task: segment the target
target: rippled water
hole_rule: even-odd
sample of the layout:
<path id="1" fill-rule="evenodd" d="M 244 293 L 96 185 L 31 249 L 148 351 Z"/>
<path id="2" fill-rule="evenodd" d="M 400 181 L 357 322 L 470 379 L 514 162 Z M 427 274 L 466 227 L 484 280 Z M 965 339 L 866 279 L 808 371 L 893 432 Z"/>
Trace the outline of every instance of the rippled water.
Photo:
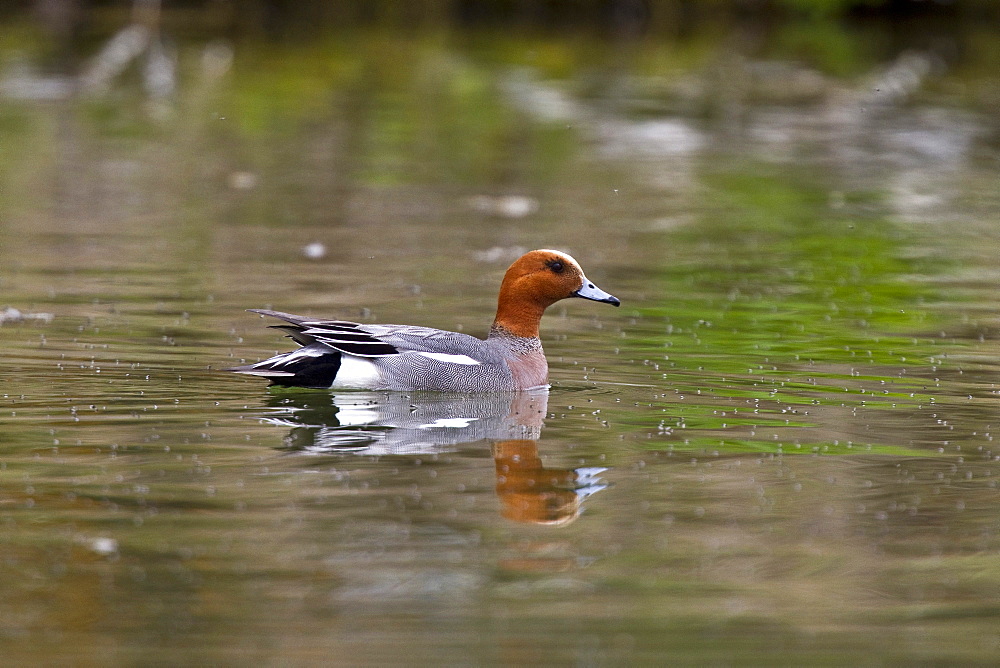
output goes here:
<path id="1" fill-rule="evenodd" d="M 103 95 L 34 100 L 8 85 L 0 116 L 10 140 L 1 170 L 0 282 L 3 300 L 0 495 L 3 588 L 0 628 L 9 660 L 21 663 L 386 663 L 505 664 L 990 662 L 1000 648 L 1000 534 L 997 285 L 997 116 L 947 94 L 960 85 L 996 100 L 995 82 L 929 69 L 919 52 L 888 59 L 864 78 L 832 79 L 788 65 L 745 64 L 745 91 L 722 103 L 694 92 L 712 73 L 649 72 L 648 63 L 596 85 L 585 68 L 522 67 L 497 37 L 467 48 L 380 34 L 270 47 L 183 43 L 175 97 L 152 102 L 127 77 Z M 268 390 L 265 383 L 218 370 L 290 345 L 245 308 L 264 307 L 371 322 L 404 322 L 484 334 L 504 267 L 524 249 L 548 246 L 569 249 L 596 283 L 622 299 L 621 310 L 576 300 L 555 305 L 542 324 L 553 384 L 549 394 L 499 397 Z M 922 98 L 904 85 L 914 79 L 932 91 Z M 872 81 L 897 85 L 876 95 Z M 547 45 L 568 57 L 573 45 Z"/>

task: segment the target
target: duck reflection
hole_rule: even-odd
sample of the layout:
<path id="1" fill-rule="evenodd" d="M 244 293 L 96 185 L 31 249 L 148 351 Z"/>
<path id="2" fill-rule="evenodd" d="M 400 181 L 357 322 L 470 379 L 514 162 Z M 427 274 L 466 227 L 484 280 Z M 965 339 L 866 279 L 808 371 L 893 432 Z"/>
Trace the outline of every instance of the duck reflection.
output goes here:
<path id="1" fill-rule="evenodd" d="M 368 456 L 433 454 L 454 450 L 460 445 L 482 441 L 490 443 L 496 471 L 496 489 L 501 505 L 501 516 L 517 522 L 552 525 L 568 524 L 579 516 L 584 498 L 606 487 L 599 476 L 607 469 L 597 467 L 569 469 L 547 468 L 542 463 L 537 444 L 546 414 L 548 393 L 541 391 L 494 395 L 470 395 L 375 393 L 307 393 L 274 397 L 275 413 L 265 421 L 291 428 L 285 439 L 287 448 L 313 453 L 364 455 Z"/>
<path id="2" fill-rule="evenodd" d="M 501 513 L 506 518 L 520 522 L 555 525 L 566 524 L 574 520 L 581 512 L 583 499 L 606 486 L 602 484 L 599 476 L 606 468 L 545 469 L 537 450 L 537 441 L 512 439 L 494 442 L 492 448 L 497 478 L 497 493 L 502 505 Z"/>

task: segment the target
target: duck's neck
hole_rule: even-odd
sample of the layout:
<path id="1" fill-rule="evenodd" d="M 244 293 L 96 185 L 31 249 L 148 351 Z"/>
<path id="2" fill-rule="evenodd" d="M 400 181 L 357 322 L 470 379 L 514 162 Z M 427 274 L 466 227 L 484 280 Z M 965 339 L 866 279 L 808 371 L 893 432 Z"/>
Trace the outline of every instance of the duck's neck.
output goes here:
<path id="1" fill-rule="evenodd" d="M 499 336 L 514 336 L 524 338 L 538 338 L 540 321 L 546 306 L 532 301 L 504 299 L 502 292 L 496 316 L 490 330 L 490 337 Z"/>

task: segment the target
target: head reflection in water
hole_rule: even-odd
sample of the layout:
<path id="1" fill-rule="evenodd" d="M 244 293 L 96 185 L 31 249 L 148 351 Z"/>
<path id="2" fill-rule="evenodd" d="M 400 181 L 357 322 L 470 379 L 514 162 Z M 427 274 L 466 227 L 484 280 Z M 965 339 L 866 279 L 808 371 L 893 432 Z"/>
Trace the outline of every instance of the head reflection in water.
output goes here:
<path id="1" fill-rule="evenodd" d="M 548 469 L 544 467 L 538 452 L 537 442 L 533 440 L 508 440 L 495 442 L 492 449 L 497 475 L 497 493 L 502 505 L 501 512 L 504 517 L 519 522 L 555 525 L 569 524 L 580 514 L 584 497 L 605 487 L 596 475 L 607 469 L 600 468 L 582 469 Z"/>
<path id="2" fill-rule="evenodd" d="M 459 395 L 382 393 L 310 394 L 276 398 L 277 414 L 265 419 L 272 423 L 291 427 L 285 445 L 291 449 L 316 453 L 373 456 L 415 456 L 454 451 L 458 446 L 486 440 L 491 443 L 496 473 L 496 487 L 503 517 L 518 522 L 552 525 L 566 525 L 580 515 L 584 498 L 605 487 L 598 477 L 604 468 L 557 469 L 545 468 L 539 455 L 537 442 L 547 410 L 548 391 L 494 395 Z"/>

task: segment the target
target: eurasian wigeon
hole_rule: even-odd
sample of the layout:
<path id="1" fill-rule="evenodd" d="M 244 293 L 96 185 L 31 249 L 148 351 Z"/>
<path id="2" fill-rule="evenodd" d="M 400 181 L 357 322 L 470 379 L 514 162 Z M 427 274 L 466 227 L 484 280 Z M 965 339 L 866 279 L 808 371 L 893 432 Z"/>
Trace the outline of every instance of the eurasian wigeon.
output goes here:
<path id="1" fill-rule="evenodd" d="M 271 326 L 284 332 L 302 347 L 257 363 L 228 369 L 235 372 L 266 377 L 275 385 L 338 389 L 423 390 L 454 392 L 496 392 L 526 390 L 548 385 L 548 368 L 539 337 L 540 318 L 547 307 L 564 298 L 577 297 L 619 306 L 620 300 L 589 282 L 578 262 L 566 253 L 545 249 L 528 252 L 510 265 L 501 283 L 496 316 L 486 340 L 460 333 L 407 325 L 365 324 L 335 320 L 321 320 L 269 310 L 251 309 L 255 313 L 274 317 L 289 323 Z"/>

